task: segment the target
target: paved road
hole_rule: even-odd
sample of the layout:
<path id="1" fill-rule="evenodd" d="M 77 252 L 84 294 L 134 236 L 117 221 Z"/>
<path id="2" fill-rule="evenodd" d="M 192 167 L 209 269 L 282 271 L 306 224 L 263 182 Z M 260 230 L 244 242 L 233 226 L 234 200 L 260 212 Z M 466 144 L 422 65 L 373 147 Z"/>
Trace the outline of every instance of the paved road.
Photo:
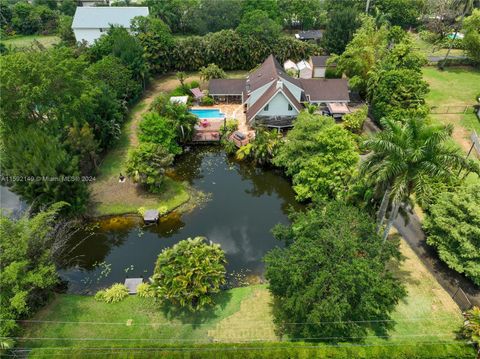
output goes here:
<path id="1" fill-rule="evenodd" d="M 409 214 L 409 223 L 405 224 L 403 218 L 399 215 L 394 223 L 395 227 L 400 234 L 407 242 L 419 257 L 426 267 L 430 271 L 445 290 L 453 297 L 459 286 L 460 286 L 465 293 L 472 304 L 480 306 L 480 287 L 476 286 L 468 279 L 462 275 L 448 268 L 438 257 L 434 249 L 426 244 L 425 235 L 421 227 L 421 223 L 418 217 L 414 214 Z M 461 308 L 464 308 L 465 302 L 460 296 L 456 296 L 454 299 Z"/>

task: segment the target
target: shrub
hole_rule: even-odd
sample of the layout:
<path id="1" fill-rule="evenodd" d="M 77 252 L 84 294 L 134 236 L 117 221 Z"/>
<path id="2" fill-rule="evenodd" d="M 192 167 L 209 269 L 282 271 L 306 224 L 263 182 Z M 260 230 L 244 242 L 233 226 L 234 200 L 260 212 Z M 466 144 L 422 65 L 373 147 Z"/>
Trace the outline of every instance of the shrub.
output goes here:
<path id="1" fill-rule="evenodd" d="M 439 35 L 431 31 L 425 30 L 423 30 L 419 32 L 419 35 L 420 39 L 431 44 L 434 44 L 439 39 Z"/>
<path id="2" fill-rule="evenodd" d="M 115 283 L 110 288 L 103 290 L 98 291 L 95 296 L 96 300 L 105 302 L 106 303 L 116 303 L 121 301 L 128 297 L 128 290 L 126 286 L 119 283 Z"/>
<path id="3" fill-rule="evenodd" d="M 151 298 L 155 297 L 155 291 L 151 285 L 147 283 L 142 283 L 137 286 L 137 295 L 142 298 Z"/>
<path id="4" fill-rule="evenodd" d="M 182 153 L 182 149 L 178 144 L 176 140 L 177 135 L 175 123 L 171 120 L 158 114 L 153 112 L 149 112 L 143 116 L 143 118 L 139 126 L 139 138 L 141 142 L 149 142 L 162 145 L 164 147 L 171 153 L 175 155 Z"/>
<path id="5" fill-rule="evenodd" d="M 200 70 L 200 78 L 204 81 L 208 81 L 212 79 L 216 79 L 225 78 L 227 77 L 225 71 L 215 64 L 211 63 L 206 67 L 201 67 Z"/>
<path id="6" fill-rule="evenodd" d="M 303 111 L 299 115 L 295 121 L 295 127 L 289 131 L 282 146 L 278 148 L 278 153 L 273 160 L 273 164 L 284 168 L 287 175 L 292 176 L 295 191 L 299 200 L 311 199 L 314 195 L 326 198 L 334 198 L 345 193 L 349 180 L 354 172 L 359 158 L 356 150 L 356 146 L 352 134 L 335 123 L 331 117 L 316 115 Z"/>
<path id="7" fill-rule="evenodd" d="M 145 185 L 152 192 L 158 192 L 163 181 L 164 177 L 165 169 L 173 163 L 173 155 L 161 145 L 152 143 L 142 143 L 130 153 L 127 163 L 127 174 L 136 182 Z"/>
<path id="8" fill-rule="evenodd" d="M 210 106 L 214 105 L 215 102 L 213 98 L 209 96 L 204 96 L 201 101 L 201 104 L 204 106 Z"/>
<path id="9" fill-rule="evenodd" d="M 463 186 L 458 187 L 455 191 L 443 193 L 439 195 L 437 201 L 429 209 L 429 213 L 423 223 L 428 234 L 427 243 L 435 247 L 441 259 L 451 268 L 460 273 L 464 273 L 468 277 L 476 284 L 480 286 L 480 207 L 480 185 Z"/>
<path id="10" fill-rule="evenodd" d="M 192 311 L 197 310 L 205 306 L 213 304 L 212 294 L 219 292 L 221 286 L 225 284 L 225 266 L 226 262 L 225 258 L 225 254 L 218 244 L 207 243 L 205 237 L 198 237 L 181 241 L 172 247 L 164 249 L 160 254 L 157 260 L 154 272 L 152 285 L 155 289 L 156 295 L 160 298 L 178 306 L 187 308 Z"/>
<path id="11" fill-rule="evenodd" d="M 342 78 L 342 72 L 335 67 L 333 66 L 329 66 L 331 67 L 327 67 L 325 73 L 325 78 L 329 79 L 332 78 Z"/>
<path id="12" fill-rule="evenodd" d="M 356 134 L 361 133 L 364 123 L 367 117 L 368 108 L 366 104 L 359 109 L 351 113 L 347 114 L 343 117 L 343 127 L 351 132 Z"/>

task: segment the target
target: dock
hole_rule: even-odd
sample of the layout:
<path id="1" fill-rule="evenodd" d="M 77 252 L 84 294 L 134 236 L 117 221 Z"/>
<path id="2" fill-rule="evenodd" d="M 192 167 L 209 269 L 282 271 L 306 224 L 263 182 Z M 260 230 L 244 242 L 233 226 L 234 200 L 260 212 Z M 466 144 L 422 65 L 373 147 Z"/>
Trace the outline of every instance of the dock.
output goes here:
<path id="1" fill-rule="evenodd" d="M 124 284 L 127 287 L 129 295 L 130 294 L 135 294 L 137 293 L 137 289 L 140 284 L 143 283 L 143 278 L 126 278 Z"/>
<path id="2" fill-rule="evenodd" d="M 144 223 L 149 224 L 153 223 L 157 223 L 159 219 L 159 211 L 155 209 L 148 209 L 150 210 L 146 210 L 143 216 L 144 222 Z"/>

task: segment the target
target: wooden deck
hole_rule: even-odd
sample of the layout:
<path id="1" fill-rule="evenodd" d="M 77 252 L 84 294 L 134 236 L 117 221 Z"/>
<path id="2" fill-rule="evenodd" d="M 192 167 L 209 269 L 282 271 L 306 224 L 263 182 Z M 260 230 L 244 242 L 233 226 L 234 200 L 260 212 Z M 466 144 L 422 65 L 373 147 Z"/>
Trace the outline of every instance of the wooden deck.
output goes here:
<path id="1" fill-rule="evenodd" d="M 124 284 L 127 287 L 129 294 L 136 294 L 137 292 L 137 288 L 142 282 L 143 284 L 143 278 L 126 278 Z"/>

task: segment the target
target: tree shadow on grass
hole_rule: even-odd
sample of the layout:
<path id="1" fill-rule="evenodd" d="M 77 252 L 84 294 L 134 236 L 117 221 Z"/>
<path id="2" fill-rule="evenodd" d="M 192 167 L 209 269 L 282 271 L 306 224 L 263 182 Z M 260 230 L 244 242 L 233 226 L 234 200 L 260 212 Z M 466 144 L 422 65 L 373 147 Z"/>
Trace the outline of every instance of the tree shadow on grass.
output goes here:
<path id="1" fill-rule="evenodd" d="M 231 299 L 232 295 L 229 291 L 222 291 L 214 296 L 214 302 L 215 304 L 196 311 L 192 311 L 187 308 L 182 308 L 169 302 L 159 303 L 159 308 L 167 320 L 178 320 L 185 324 L 191 324 L 194 329 L 198 328 L 201 325 L 219 318 L 219 311 L 224 310 Z"/>

